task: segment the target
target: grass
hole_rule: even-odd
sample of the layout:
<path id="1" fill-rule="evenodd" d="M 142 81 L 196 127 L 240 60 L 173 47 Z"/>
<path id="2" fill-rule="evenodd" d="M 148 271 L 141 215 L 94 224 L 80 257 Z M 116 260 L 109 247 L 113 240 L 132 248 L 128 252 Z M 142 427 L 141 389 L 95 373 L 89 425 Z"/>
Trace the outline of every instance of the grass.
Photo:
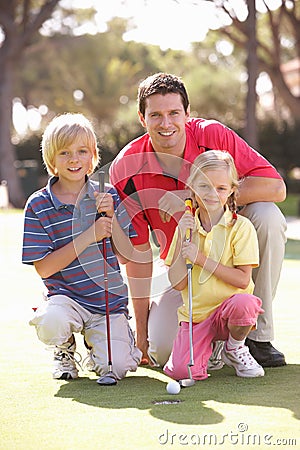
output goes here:
<path id="1" fill-rule="evenodd" d="M 300 366 L 299 329 L 299 288 L 300 252 L 294 252 L 293 259 L 285 259 L 280 282 L 274 304 L 274 315 L 276 327 L 276 339 L 274 344 L 285 353 L 288 363 L 287 367 L 267 369 L 265 377 L 257 379 L 242 379 L 235 376 L 232 369 L 227 368 L 214 372 L 209 379 L 181 391 L 179 395 L 168 395 L 165 389 L 167 378 L 161 370 L 139 367 L 136 373 L 131 373 L 115 387 L 101 387 L 94 381 L 98 378 L 93 374 L 81 372 L 81 378 L 70 382 L 51 380 L 51 355 L 37 339 L 33 328 L 28 326 L 32 306 L 36 306 L 41 296 L 42 284 L 32 268 L 21 264 L 22 215 L 16 212 L 12 215 L 0 213 L 1 316 L 0 337 L 2 348 L 0 355 L 1 408 L 0 450 L 79 450 L 92 448 L 109 450 L 174 449 L 202 447 L 234 449 L 261 449 L 280 444 L 288 448 L 299 448 L 300 442 L 299 425 L 300 414 L 299 393 Z M 81 337 L 77 336 L 79 349 L 83 350 Z M 181 402 L 172 404 L 165 403 L 176 400 Z"/>
<path id="2" fill-rule="evenodd" d="M 293 194 L 289 194 L 284 202 L 278 203 L 278 206 L 281 210 L 285 216 L 299 216 L 300 214 L 300 194 L 296 194 L 292 193 Z"/>

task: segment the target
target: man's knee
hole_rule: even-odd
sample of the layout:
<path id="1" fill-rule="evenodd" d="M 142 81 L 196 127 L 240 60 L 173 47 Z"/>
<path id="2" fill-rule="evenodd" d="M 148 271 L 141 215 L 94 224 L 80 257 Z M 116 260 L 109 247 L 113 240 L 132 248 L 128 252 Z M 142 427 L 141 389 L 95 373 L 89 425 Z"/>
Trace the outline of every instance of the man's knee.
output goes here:
<path id="1" fill-rule="evenodd" d="M 256 202 L 245 206 L 241 213 L 243 215 L 249 219 L 252 222 L 258 233 L 273 233 L 278 236 L 278 232 L 280 232 L 284 235 L 286 228 L 286 221 L 284 216 L 278 207 L 274 203 L 270 202 Z"/>

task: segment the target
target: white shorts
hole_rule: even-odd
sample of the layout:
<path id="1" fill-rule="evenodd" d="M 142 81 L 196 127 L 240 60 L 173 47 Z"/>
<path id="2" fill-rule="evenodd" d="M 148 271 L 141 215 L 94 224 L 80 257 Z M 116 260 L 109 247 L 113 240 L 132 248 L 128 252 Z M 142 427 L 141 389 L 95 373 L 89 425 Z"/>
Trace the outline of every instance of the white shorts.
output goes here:
<path id="1" fill-rule="evenodd" d="M 87 345 L 91 348 L 92 355 L 95 365 L 95 371 L 100 376 L 106 374 L 108 370 L 107 339 L 106 326 L 106 316 L 101 314 L 93 314 L 68 297 L 63 295 L 55 295 L 40 305 L 36 311 L 33 318 L 28 324 L 35 326 L 38 337 L 41 341 L 47 345 L 59 346 L 67 342 L 73 333 L 79 333 L 83 334 Z M 141 359 L 142 353 L 135 345 L 134 337 L 127 319 L 124 314 L 111 314 L 110 319 L 111 343 L 113 371 L 117 378 L 120 379 L 124 377 L 128 371 L 135 371 Z"/>

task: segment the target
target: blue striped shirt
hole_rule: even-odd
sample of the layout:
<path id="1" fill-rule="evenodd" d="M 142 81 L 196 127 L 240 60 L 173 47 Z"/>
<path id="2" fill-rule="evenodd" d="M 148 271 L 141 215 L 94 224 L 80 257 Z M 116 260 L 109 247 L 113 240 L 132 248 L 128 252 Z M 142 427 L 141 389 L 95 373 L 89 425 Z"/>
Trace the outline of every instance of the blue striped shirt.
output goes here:
<path id="1" fill-rule="evenodd" d="M 22 262 L 26 264 L 31 264 L 42 259 L 50 253 L 66 245 L 82 232 L 91 226 L 99 216 L 96 210 L 94 191 L 98 190 L 97 183 L 92 180 L 87 179 L 87 192 L 77 205 L 65 204 L 59 201 L 52 191 L 51 187 L 58 178 L 52 177 L 46 187 L 32 194 L 27 201 L 25 208 Z M 66 295 L 93 313 L 105 314 L 105 293 L 103 247 L 103 241 L 90 244 L 71 264 L 65 268 L 43 280 L 48 292 L 48 296 L 59 295 Z M 112 249 L 111 240 L 107 238 L 105 242 L 107 254 L 108 298 L 110 313 L 128 313 L 128 290 L 120 272 L 118 260 Z M 125 209 L 121 204 L 120 198 L 113 186 L 106 184 L 105 191 L 112 195 L 114 203 L 115 214 L 120 225 L 126 235 L 130 237 L 136 236 Z"/>

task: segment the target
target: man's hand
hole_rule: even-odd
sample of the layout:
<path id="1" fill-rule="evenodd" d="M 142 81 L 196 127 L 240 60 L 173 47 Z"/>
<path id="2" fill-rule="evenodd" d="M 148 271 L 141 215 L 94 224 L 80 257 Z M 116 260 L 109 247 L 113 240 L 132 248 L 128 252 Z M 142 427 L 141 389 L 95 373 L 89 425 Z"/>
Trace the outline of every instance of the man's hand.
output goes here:
<path id="1" fill-rule="evenodd" d="M 149 364 L 148 349 L 149 346 L 147 338 L 148 337 L 142 336 L 138 334 L 136 337 L 136 346 L 141 350 L 142 354 L 141 365 L 147 365 Z"/>
<path id="2" fill-rule="evenodd" d="M 158 203 L 160 217 L 163 222 L 169 222 L 171 218 L 175 213 L 179 212 L 183 212 L 185 208 L 185 204 L 182 198 L 182 192 L 184 192 L 184 197 L 188 196 L 186 191 L 168 191 L 161 197 Z"/>

